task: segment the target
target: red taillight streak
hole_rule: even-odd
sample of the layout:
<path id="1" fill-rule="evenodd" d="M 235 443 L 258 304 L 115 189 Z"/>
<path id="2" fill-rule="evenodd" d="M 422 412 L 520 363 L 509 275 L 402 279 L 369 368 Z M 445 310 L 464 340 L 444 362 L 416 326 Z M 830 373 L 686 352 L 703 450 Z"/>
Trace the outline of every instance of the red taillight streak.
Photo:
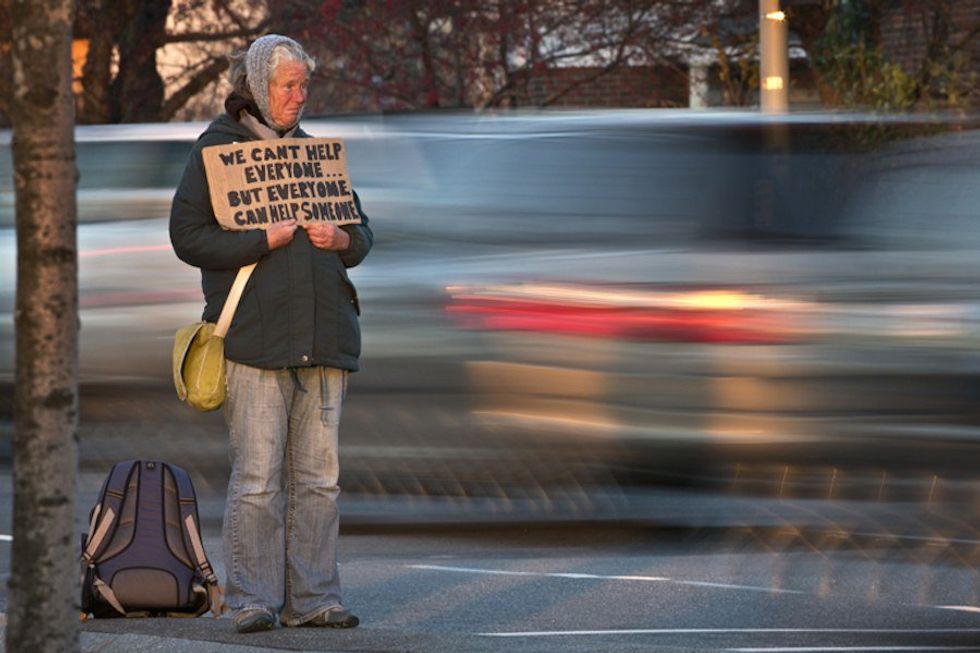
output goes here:
<path id="1" fill-rule="evenodd" d="M 616 339 L 727 343 L 732 344 L 771 344 L 794 341 L 794 337 L 780 329 L 777 316 L 757 310 L 686 309 L 649 307 L 641 308 L 594 307 L 538 302 L 474 300 L 448 306 L 448 311 L 458 317 L 463 327 L 473 329 L 529 331 Z"/>

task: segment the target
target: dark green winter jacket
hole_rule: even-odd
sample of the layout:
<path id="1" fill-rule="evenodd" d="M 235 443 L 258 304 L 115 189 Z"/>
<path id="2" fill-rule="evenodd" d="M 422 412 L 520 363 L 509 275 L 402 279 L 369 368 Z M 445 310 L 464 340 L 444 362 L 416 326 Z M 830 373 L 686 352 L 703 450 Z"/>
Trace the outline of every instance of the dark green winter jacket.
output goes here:
<path id="1" fill-rule="evenodd" d="M 352 238 L 348 249 L 341 252 L 321 250 L 311 244 L 304 229 L 297 229 L 292 243 L 270 252 L 264 230 L 226 231 L 219 226 L 212 211 L 201 153 L 203 147 L 255 140 L 255 134 L 225 113 L 210 124 L 195 145 L 171 206 L 170 236 L 176 254 L 182 261 L 201 269 L 205 305 L 203 320 L 216 322 L 240 266 L 259 262 L 246 286 L 225 341 L 226 358 L 266 370 L 319 365 L 357 371 L 360 348 L 358 297 L 345 269 L 359 264 L 371 249 L 373 237 L 366 215 L 361 212 L 362 224 L 341 226 Z M 298 128 L 293 137 L 310 137 Z M 359 198 L 354 194 L 357 210 L 361 209 Z"/>

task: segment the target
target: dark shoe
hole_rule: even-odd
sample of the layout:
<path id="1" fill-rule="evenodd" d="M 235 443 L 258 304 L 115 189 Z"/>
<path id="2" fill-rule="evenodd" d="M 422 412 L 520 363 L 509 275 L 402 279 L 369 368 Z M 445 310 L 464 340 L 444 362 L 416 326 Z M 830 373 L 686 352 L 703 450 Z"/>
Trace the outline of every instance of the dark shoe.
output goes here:
<path id="1" fill-rule="evenodd" d="M 271 630 L 275 625 L 276 618 L 270 611 L 260 608 L 247 608 L 238 612 L 233 619 L 235 623 L 238 633 L 253 633 Z"/>
<path id="2" fill-rule="evenodd" d="M 355 628 L 359 623 L 359 619 L 345 608 L 340 607 L 336 607 L 331 609 L 322 611 L 308 620 L 297 625 L 300 627 L 343 628 Z"/>

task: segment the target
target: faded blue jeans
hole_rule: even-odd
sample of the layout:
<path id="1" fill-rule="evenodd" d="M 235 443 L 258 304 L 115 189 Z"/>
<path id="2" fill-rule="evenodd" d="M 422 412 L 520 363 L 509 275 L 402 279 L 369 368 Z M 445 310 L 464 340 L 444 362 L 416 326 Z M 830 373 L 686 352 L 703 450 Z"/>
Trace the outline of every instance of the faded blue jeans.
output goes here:
<path id="1" fill-rule="evenodd" d="M 223 410 L 229 430 L 232 468 L 228 489 L 223 528 L 227 602 L 232 609 L 265 608 L 276 614 L 285 625 L 297 625 L 324 610 L 341 605 L 337 552 L 339 514 L 336 501 L 339 493 L 338 431 L 348 372 L 328 367 L 264 370 L 226 360 L 227 396 Z"/>

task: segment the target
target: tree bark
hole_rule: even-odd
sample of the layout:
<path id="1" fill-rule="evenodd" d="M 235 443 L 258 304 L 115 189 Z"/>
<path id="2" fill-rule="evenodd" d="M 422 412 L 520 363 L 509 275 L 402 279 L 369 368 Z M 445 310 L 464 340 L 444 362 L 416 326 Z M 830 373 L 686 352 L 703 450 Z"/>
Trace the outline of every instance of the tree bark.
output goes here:
<path id="1" fill-rule="evenodd" d="M 122 123 L 159 121 L 165 93 L 164 84 L 157 67 L 156 58 L 157 50 L 166 43 L 166 20 L 173 0 L 158 0 L 154 2 L 132 2 L 125 5 L 132 11 L 130 19 L 118 41 L 120 60 L 118 73 L 111 86 L 113 106 L 112 110 L 113 120 Z"/>
<path id="2" fill-rule="evenodd" d="M 13 457 L 14 493 L 13 537 L 6 645 L 9 652 L 60 653 L 79 650 L 79 593 L 78 540 L 74 529 L 78 404 L 78 315 L 76 213 L 71 47 L 74 0 L 15 0 L 13 4 L 13 59 L 15 93 L 12 106 L 17 245 L 16 360 Z"/>
<path id="3" fill-rule="evenodd" d="M 0 0 L 0 128 L 10 127 L 10 107 L 12 95 L 13 84 L 10 43 L 11 39 L 11 5 L 10 0 Z"/>
<path id="4" fill-rule="evenodd" d="M 79 14 L 76 18 L 76 35 L 89 40 L 88 54 L 82 71 L 82 92 L 79 103 L 78 122 L 85 124 L 101 124 L 111 121 L 111 105 L 110 90 L 112 53 L 114 45 L 113 26 L 106 0 L 89 0 L 78 5 Z"/>

